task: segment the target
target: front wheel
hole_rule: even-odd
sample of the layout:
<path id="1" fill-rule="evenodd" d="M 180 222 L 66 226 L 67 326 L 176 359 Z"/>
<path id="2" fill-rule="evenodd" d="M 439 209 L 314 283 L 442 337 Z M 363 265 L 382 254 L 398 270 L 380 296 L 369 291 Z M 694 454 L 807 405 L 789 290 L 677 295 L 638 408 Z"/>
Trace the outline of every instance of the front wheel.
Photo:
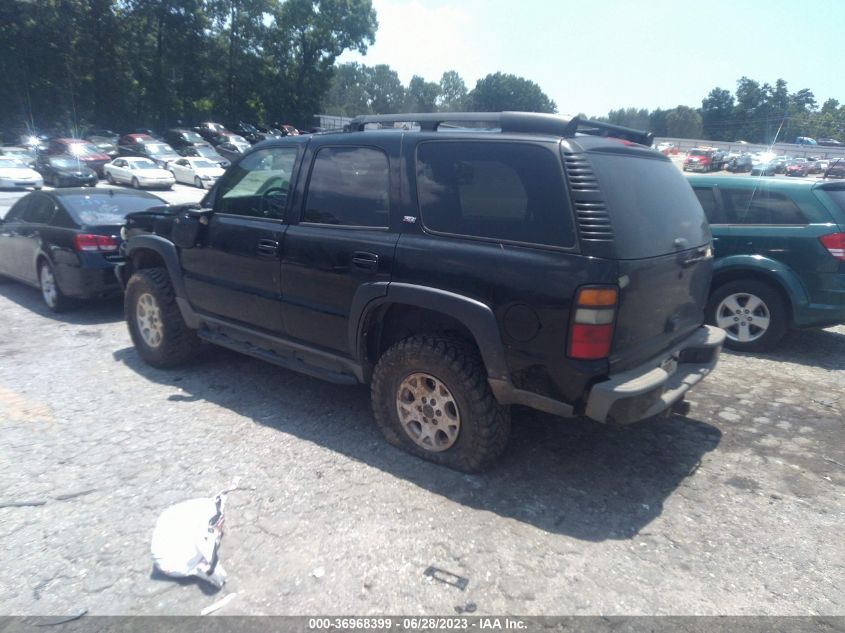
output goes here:
<path id="1" fill-rule="evenodd" d="M 473 472 L 483 469 L 502 453 L 507 443 L 510 431 L 510 411 L 496 401 L 489 386 L 483 362 L 474 346 L 454 337 L 433 334 L 412 336 L 396 344 L 385 352 L 375 367 L 371 388 L 372 404 L 376 423 L 389 443 L 424 459 L 464 472 Z"/>
<path id="2" fill-rule="evenodd" d="M 165 269 L 161 268 L 142 269 L 131 276 L 127 286 L 124 304 L 128 328 L 135 347 L 142 359 L 151 365 L 157 367 L 170 367 L 182 364 L 194 356 L 199 346 L 199 339 L 194 331 L 187 326 L 179 310 L 174 290 Z"/>
<path id="3" fill-rule="evenodd" d="M 106 175 L 107 182 L 111 185 L 115 185 L 115 180 L 111 172 L 107 172 Z"/>
<path id="4" fill-rule="evenodd" d="M 132 181 L 131 183 L 133 188 L 138 189 L 140 188 L 140 185 L 138 180 L 137 177 L 133 177 Z"/>
<path id="5" fill-rule="evenodd" d="M 708 322 L 721 328 L 726 332 L 725 347 L 739 351 L 757 352 L 773 350 L 788 329 L 788 316 L 786 306 L 779 292 L 766 283 L 754 280 L 737 280 L 725 284 L 717 288 L 710 298 L 707 310 Z"/>
<path id="6" fill-rule="evenodd" d="M 205 188 L 202 181 L 199 177 L 195 177 L 194 182 L 195 187 L 202 189 L 204 189 Z"/>

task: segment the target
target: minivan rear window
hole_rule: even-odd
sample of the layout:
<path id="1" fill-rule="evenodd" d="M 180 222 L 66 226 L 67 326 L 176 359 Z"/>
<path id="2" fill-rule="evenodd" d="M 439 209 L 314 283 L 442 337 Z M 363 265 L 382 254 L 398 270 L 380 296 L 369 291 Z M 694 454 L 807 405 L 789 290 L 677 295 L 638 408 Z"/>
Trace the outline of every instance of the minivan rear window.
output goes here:
<path id="1" fill-rule="evenodd" d="M 671 161 L 609 152 L 591 151 L 589 156 L 609 213 L 614 231 L 615 251 L 619 259 L 639 259 L 677 252 L 680 244 L 685 248 L 693 248 L 709 243 L 711 236 L 708 223 L 698 199 L 681 171 Z"/>

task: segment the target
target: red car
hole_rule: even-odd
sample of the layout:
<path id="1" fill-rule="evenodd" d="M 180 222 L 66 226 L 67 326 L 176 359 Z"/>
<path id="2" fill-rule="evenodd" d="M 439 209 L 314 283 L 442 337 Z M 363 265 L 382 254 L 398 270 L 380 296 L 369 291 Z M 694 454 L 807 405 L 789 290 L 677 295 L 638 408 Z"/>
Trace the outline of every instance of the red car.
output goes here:
<path id="1" fill-rule="evenodd" d="M 47 147 L 44 153 L 49 156 L 53 156 L 66 155 L 79 160 L 88 167 L 93 170 L 101 177 L 104 175 L 103 168 L 111 159 L 90 142 L 85 140 L 73 138 L 55 138 L 47 141 Z"/>
<path id="2" fill-rule="evenodd" d="M 804 177 L 808 174 L 808 163 L 805 159 L 801 158 L 799 159 L 795 159 L 788 164 L 785 169 L 785 176 Z"/>

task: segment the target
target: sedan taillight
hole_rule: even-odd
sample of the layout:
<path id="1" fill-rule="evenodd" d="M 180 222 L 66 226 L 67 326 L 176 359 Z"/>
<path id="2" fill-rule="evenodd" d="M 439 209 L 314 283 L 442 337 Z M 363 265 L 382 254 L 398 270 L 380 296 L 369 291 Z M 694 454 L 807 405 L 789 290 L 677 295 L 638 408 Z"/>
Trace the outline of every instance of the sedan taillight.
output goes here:
<path id="1" fill-rule="evenodd" d="M 109 236 L 89 234 L 75 234 L 73 238 L 73 243 L 74 249 L 78 252 L 114 252 L 118 250 L 118 244 L 116 240 Z"/>

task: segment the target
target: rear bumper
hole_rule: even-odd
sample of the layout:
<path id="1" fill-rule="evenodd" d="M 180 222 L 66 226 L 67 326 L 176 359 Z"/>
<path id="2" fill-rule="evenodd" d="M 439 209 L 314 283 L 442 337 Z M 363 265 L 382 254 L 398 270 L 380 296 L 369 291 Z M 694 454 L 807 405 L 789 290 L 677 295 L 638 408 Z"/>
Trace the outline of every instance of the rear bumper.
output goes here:
<path id="1" fill-rule="evenodd" d="M 724 330 L 711 326 L 702 326 L 671 350 L 633 369 L 613 375 L 607 380 L 594 385 L 588 395 L 585 415 L 595 421 L 619 424 L 629 424 L 662 413 L 684 397 L 687 391 L 709 374 L 716 365 L 725 337 Z"/>

